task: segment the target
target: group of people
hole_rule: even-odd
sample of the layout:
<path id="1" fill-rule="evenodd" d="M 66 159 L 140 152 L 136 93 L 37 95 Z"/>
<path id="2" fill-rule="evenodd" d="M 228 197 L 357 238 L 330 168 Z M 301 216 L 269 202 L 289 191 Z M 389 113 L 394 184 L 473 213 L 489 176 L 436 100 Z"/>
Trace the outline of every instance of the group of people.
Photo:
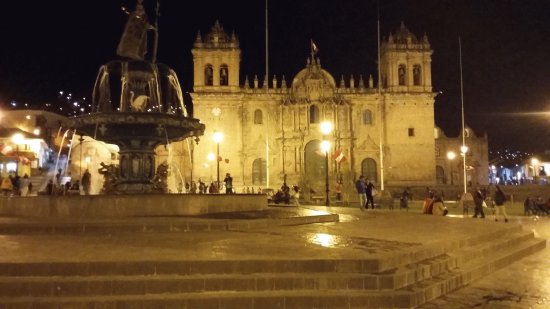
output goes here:
<path id="1" fill-rule="evenodd" d="M 550 198 L 546 201 L 543 200 L 540 196 L 536 197 L 527 196 L 524 202 L 524 215 L 535 215 L 539 216 L 544 215 L 549 215 L 550 213 Z"/>
<path id="2" fill-rule="evenodd" d="M 497 184 L 493 193 L 492 194 L 488 188 L 476 187 L 475 191 L 473 195 L 474 205 L 474 213 L 473 218 L 485 218 L 484 208 L 489 208 L 493 210 L 495 221 L 498 221 L 500 214 L 503 217 L 505 222 L 508 222 L 508 216 L 506 212 L 505 203 L 507 199 L 504 193 Z"/>
<path id="3" fill-rule="evenodd" d="M 194 194 L 198 193 L 199 194 L 215 194 L 220 193 L 220 188 L 218 188 L 217 182 L 213 181 L 208 185 L 199 178 L 198 181 L 198 187 L 194 180 L 190 182 L 192 183 L 186 182 L 185 185 L 186 192 Z M 235 193 L 233 186 L 233 178 L 230 173 L 226 173 L 226 175 L 223 181 L 223 185 L 226 194 L 231 194 Z"/>
<path id="4" fill-rule="evenodd" d="M 32 183 L 27 173 L 22 178 L 18 175 L 10 174 L 9 176 L 3 177 L 0 186 L 1 191 L 4 196 L 28 196 L 32 191 Z"/>
<path id="5" fill-rule="evenodd" d="M 55 176 L 55 183 L 51 178 L 48 182 L 46 186 L 45 193 L 48 195 L 67 195 L 73 192 L 76 194 L 80 194 L 80 190 L 82 186 L 82 192 L 85 196 L 90 194 L 91 178 L 91 174 L 87 168 L 79 181 L 78 178 L 75 182 L 71 182 L 71 180 L 67 180 L 64 184 L 63 182 L 62 169 L 58 169 L 58 170 Z"/>
<path id="6" fill-rule="evenodd" d="M 423 202 L 422 211 L 423 214 L 442 216 L 446 216 L 448 214 L 448 210 L 444 204 L 443 200 L 442 195 L 436 193 L 428 188 L 427 189 L 427 196 Z"/>
<path id="7" fill-rule="evenodd" d="M 359 197 L 359 207 L 362 211 L 369 208 L 370 204 L 373 210 L 375 207 L 374 201 L 374 197 L 376 193 L 374 186 L 370 180 L 366 180 L 364 176 L 360 175 L 359 179 L 355 183 L 357 193 Z"/>

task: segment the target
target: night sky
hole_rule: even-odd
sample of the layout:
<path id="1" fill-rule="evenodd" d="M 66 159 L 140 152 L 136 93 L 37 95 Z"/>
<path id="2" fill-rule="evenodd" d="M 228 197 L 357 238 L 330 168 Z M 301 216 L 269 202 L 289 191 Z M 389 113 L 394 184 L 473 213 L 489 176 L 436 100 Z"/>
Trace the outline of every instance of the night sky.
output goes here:
<path id="1" fill-rule="evenodd" d="M 411 31 L 419 36 L 426 32 L 434 50 L 432 68 L 434 92 L 443 92 L 436 97 L 436 123 L 450 136 L 457 136 L 460 129 L 460 82 L 458 36 L 462 38 L 465 120 L 478 134 L 488 133 L 490 146 L 493 150 L 506 148 L 529 151 L 541 151 L 550 147 L 550 0 L 414 0 L 382 0 L 380 6 L 381 36 L 395 31 L 403 20 Z M 12 100 L 34 104 L 54 103 L 60 89 L 70 92 L 75 96 L 90 97 L 99 66 L 116 58 L 116 48 L 127 18 L 120 6 L 134 7 L 135 0 L 61 1 L 31 1 L 20 0 L 1 2 L 0 102 L 4 107 Z M 288 82 L 305 64 L 309 51 L 310 37 L 317 44 L 322 65 L 339 81 L 342 73 L 348 80 L 350 74 L 376 77 L 377 41 L 377 1 L 367 0 L 271 0 L 269 4 L 270 57 L 269 74 L 286 75 Z M 198 30 L 204 35 L 218 19 L 227 32 L 235 31 L 240 40 L 242 52 L 241 81 L 247 75 L 263 76 L 265 68 L 264 31 L 265 1 L 197 1 L 161 0 L 160 37 L 158 60 L 174 68 L 185 91 L 192 91 L 192 57 L 190 52 Z M 152 21 L 154 1 L 144 0 Z"/>

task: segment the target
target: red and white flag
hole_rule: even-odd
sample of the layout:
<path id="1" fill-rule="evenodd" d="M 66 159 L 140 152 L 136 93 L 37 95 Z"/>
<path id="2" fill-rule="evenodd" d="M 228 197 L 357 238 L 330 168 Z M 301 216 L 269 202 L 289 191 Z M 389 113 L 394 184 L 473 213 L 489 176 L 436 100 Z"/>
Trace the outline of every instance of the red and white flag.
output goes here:
<path id="1" fill-rule="evenodd" d="M 345 162 L 346 160 L 346 158 L 342 150 L 336 150 L 333 155 L 333 159 L 338 163 Z"/>
<path id="2" fill-rule="evenodd" d="M 313 41 L 314 40 L 310 39 L 311 43 L 311 51 L 313 55 L 314 53 L 314 55 L 318 53 L 319 50 L 317 46 Z"/>

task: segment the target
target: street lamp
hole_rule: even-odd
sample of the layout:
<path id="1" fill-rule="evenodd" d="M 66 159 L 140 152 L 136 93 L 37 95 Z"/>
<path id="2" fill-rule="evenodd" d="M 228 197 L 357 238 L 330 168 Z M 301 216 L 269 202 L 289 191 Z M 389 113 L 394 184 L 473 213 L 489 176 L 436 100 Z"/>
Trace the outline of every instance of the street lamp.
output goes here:
<path id="1" fill-rule="evenodd" d="M 448 151 L 447 153 L 447 157 L 450 161 L 450 171 L 451 185 L 453 185 L 453 161 L 456 157 L 456 153 L 452 151 Z"/>
<path id="2" fill-rule="evenodd" d="M 323 139 L 324 139 L 321 143 L 321 149 L 325 154 L 325 184 L 326 198 L 325 205 L 328 206 L 330 205 L 329 196 L 329 166 L 328 153 L 330 149 L 330 143 L 327 139 L 333 128 L 332 122 L 325 121 L 320 124 L 320 129 L 323 135 Z"/>
<path id="3" fill-rule="evenodd" d="M 24 142 L 24 138 L 23 134 L 19 133 L 15 133 L 12 137 L 12 141 L 16 146 L 16 175 L 18 175 L 19 161 L 19 144 L 21 144 Z"/>
<path id="4" fill-rule="evenodd" d="M 217 159 L 216 157 L 217 163 L 217 188 L 219 194 L 220 183 L 220 179 L 219 166 L 220 162 L 219 145 L 223 140 L 224 139 L 224 135 L 222 132 L 214 131 L 213 136 L 213 141 L 216 143 L 217 147 Z"/>

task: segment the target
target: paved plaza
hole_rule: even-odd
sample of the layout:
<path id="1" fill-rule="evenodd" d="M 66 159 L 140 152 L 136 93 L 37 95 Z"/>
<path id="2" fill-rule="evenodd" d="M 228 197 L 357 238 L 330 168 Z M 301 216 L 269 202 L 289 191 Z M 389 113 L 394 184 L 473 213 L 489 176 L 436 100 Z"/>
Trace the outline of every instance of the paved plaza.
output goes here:
<path id="1" fill-rule="evenodd" d="M 514 217 L 508 223 L 459 217 L 437 217 L 396 210 L 378 210 L 361 211 L 355 208 L 344 207 L 304 206 L 300 207 L 272 207 L 264 213 L 253 212 L 191 217 L 129 218 L 96 220 L 71 220 L 0 218 L 0 264 L 13 265 L 20 263 L 88 263 L 122 261 L 126 262 L 215 261 L 274 261 L 289 260 L 376 261 L 375 268 L 391 269 L 393 264 L 398 265 L 411 258 L 411 252 L 417 255 L 446 249 L 449 244 L 461 242 L 468 235 L 492 235 L 516 227 L 534 231 L 536 236 L 546 239 L 550 237 L 550 218 Z M 449 294 L 424 304 L 420 308 L 543 308 L 550 307 L 550 248 L 523 259 Z M 298 217 L 318 216 L 330 221 L 330 213 L 339 214 L 339 222 L 291 221 Z"/>

